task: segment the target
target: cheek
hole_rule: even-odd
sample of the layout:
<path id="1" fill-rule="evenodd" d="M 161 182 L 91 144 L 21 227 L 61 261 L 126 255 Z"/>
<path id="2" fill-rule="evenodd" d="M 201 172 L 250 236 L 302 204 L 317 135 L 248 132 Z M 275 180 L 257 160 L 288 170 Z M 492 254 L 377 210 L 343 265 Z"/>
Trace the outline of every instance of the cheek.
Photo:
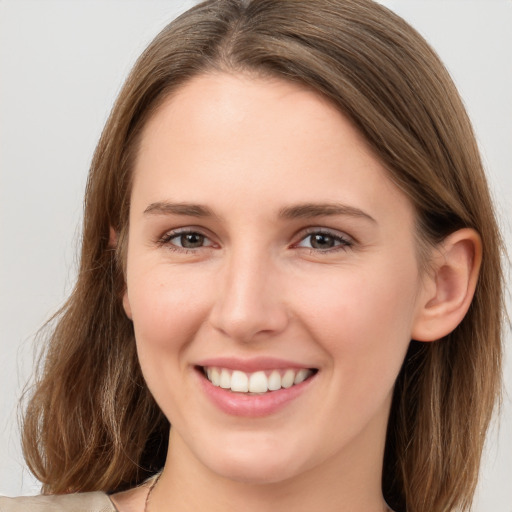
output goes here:
<path id="1" fill-rule="evenodd" d="M 317 281 L 311 280 L 305 288 L 296 294 L 301 300 L 302 317 L 312 335 L 332 358 L 333 366 L 341 371 L 344 379 L 360 381 L 362 386 L 373 381 L 367 375 L 381 376 L 386 380 L 394 380 L 399 371 L 409 344 L 415 309 L 415 301 L 417 290 L 417 276 L 416 265 L 410 262 L 403 262 L 402 266 L 376 265 L 364 272 L 357 272 L 354 268 L 336 273 L 328 280 L 323 281 L 329 285 L 324 287 Z"/>
<path id="2" fill-rule="evenodd" d="M 138 274 L 132 274 L 132 278 L 128 285 L 128 296 L 131 308 L 138 353 L 143 371 L 147 370 L 153 372 L 153 368 L 158 368 L 163 372 L 162 368 L 178 364 L 180 359 L 175 357 L 188 346 L 203 321 L 208 308 L 207 301 L 207 292 L 204 281 L 198 276 L 187 276 L 182 273 L 171 272 L 169 268 L 159 268 L 155 266 L 150 271 Z"/>
<path id="3" fill-rule="evenodd" d="M 178 423 L 190 397 L 190 390 L 183 384 L 190 369 L 186 364 L 187 358 L 183 356 L 191 345 L 204 320 L 207 309 L 206 300 L 207 293 L 203 283 L 202 289 L 198 284 L 199 279 L 172 271 L 169 267 L 150 266 L 150 271 L 130 274 L 131 280 L 128 284 L 128 295 L 131 308 L 138 356 L 143 375 L 150 391 L 164 413 L 171 423 Z"/>

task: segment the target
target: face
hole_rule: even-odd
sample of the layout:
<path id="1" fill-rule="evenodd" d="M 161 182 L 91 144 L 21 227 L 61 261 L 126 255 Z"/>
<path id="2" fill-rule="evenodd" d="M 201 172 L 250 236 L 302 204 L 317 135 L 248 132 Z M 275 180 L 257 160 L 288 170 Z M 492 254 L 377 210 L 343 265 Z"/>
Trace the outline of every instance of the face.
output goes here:
<path id="1" fill-rule="evenodd" d="M 204 469 L 232 479 L 254 482 L 279 481 L 335 464 L 380 465 L 392 389 L 404 357 L 418 313 L 421 282 L 416 258 L 413 208 L 407 199 L 391 182 L 358 133 L 336 108 L 314 92 L 284 81 L 218 73 L 196 77 L 166 100 L 145 127 L 134 171 L 127 256 L 127 287 L 123 306 L 133 321 L 141 366 L 149 388 L 172 425 L 171 446 Z"/>

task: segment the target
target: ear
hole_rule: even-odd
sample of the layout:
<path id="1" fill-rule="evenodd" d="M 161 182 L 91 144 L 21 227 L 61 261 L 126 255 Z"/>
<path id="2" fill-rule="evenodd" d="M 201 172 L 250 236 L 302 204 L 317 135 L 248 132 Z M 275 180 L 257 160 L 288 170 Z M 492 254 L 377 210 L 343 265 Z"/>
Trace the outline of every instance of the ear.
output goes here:
<path id="1" fill-rule="evenodd" d="M 108 246 L 110 249 L 114 249 L 117 247 L 117 243 L 118 237 L 117 233 L 113 227 L 111 226 L 110 225 L 109 237 L 109 241 Z"/>
<path id="2" fill-rule="evenodd" d="M 122 300 L 124 310 L 127 316 L 130 320 L 133 320 L 132 316 L 132 312 L 130 302 L 128 296 L 128 292 L 126 286 L 125 288 Z"/>
<path id="3" fill-rule="evenodd" d="M 130 304 L 127 291 L 126 284 L 125 285 L 125 289 L 123 293 L 123 299 L 122 297 L 123 307 L 125 312 L 127 316 L 131 321 L 132 317 L 132 313 Z M 114 228 L 111 225 L 109 235 L 109 242 L 108 246 L 112 249 L 116 249 L 118 242 L 118 235 Z"/>
<path id="4" fill-rule="evenodd" d="M 430 273 L 423 278 L 424 284 L 421 294 L 411 336 L 414 340 L 427 342 L 439 340 L 454 330 L 463 319 L 468 310 L 474 295 L 482 258 L 482 243 L 479 235 L 474 229 L 464 228 L 451 234 L 435 249 L 432 257 Z"/>

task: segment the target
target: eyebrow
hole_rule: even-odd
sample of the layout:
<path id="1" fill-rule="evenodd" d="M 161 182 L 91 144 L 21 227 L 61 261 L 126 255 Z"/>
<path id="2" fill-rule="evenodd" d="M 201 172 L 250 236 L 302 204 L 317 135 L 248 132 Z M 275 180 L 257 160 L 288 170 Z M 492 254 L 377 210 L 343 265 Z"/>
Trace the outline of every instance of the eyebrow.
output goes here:
<path id="1" fill-rule="evenodd" d="M 288 219 L 312 218 L 326 216 L 336 216 L 340 215 L 366 219 L 376 224 L 375 219 L 361 209 L 347 205 L 335 203 L 306 203 L 282 208 L 279 212 L 279 218 Z M 190 203 L 173 203 L 165 201 L 161 201 L 150 204 L 144 211 L 144 214 L 177 215 L 196 217 L 216 217 L 211 209 L 202 205 Z"/>
<path id="2" fill-rule="evenodd" d="M 207 207 L 198 204 L 182 203 L 172 203 L 164 201 L 160 201 L 151 204 L 144 210 L 144 214 L 162 214 L 167 215 L 171 214 L 198 217 L 213 217 L 214 215 L 212 211 Z"/>
<path id="3" fill-rule="evenodd" d="M 360 209 L 352 206 L 335 203 L 322 203 L 318 204 L 314 203 L 307 203 L 294 206 L 286 207 L 280 210 L 279 217 L 287 219 L 310 218 L 325 216 L 334 216 L 341 215 L 366 219 L 374 223 L 377 223 L 375 219 L 367 213 Z"/>

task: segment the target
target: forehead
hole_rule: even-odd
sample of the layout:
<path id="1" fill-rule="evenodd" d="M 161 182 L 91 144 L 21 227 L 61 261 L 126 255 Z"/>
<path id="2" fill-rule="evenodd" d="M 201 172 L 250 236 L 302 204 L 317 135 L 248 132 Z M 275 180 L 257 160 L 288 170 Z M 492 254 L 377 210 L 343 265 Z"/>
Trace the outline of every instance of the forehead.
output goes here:
<path id="1" fill-rule="evenodd" d="M 173 120 L 177 123 L 186 118 L 188 126 L 198 135 L 207 132 L 212 135 L 211 127 L 229 129 L 239 138 L 244 134 L 261 137 L 282 127 L 287 129 L 280 135 L 303 136 L 313 139 L 321 124 L 326 129 L 335 128 L 340 140 L 348 136 L 357 141 L 361 148 L 370 151 L 365 140 L 341 113 L 331 100 L 306 85 L 276 77 L 242 73 L 211 72 L 198 75 L 183 84 L 170 94 L 162 99 L 154 114 L 150 118 L 143 129 L 142 142 L 148 139 L 148 131 L 154 132 L 165 123 L 169 127 Z M 227 133 L 218 131 L 218 136 L 223 136 Z M 343 130 L 341 124 L 345 125 Z"/>
<path id="2" fill-rule="evenodd" d="M 368 208 L 384 196 L 402 196 L 401 192 L 391 183 L 384 168 L 368 147 L 363 137 L 329 100 L 302 85 L 278 79 L 220 73 L 212 73 L 195 77 L 165 99 L 144 128 L 135 165 L 134 190 L 151 202 L 165 199 L 226 204 L 232 204 L 234 197 L 243 197 L 245 205 L 263 203 L 278 210 L 284 203 L 324 201 L 358 203 L 353 206 Z"/>

